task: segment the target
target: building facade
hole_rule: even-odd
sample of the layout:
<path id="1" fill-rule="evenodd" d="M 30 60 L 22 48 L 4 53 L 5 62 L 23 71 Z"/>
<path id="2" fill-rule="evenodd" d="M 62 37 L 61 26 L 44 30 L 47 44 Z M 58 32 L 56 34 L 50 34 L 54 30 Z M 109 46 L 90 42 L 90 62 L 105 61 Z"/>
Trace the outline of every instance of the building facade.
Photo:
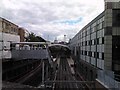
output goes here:
<path id="1" fill-rule="evenodd" d="M 10 59 L 11 58 L 10 43 L 13 42 L 20 42 L 20 36 L 18 34 L 18 26 L 11 22 L 3 18 L 0 18 L 0 59 Z"/>
<path id="2" fill-rule="evenodd" d="M 18 33 L 20 36 L 20 42 L 24 42 L 25 40 L 25 29 L 21 28 L 18 29 Z"/>
<path id="3" fill-rule="evenodd" d="M 120 51 L 119 53 L 120 49 L 120 2 L 105 2 L 105 10 L 93 20 L 89 23 L 76 34 L 70 41 L 70 47 L 72 51 L 72 52 L 76 58 L 76 65 L 77 63 L 81 73 L 82 74 L 85 76 L 85 79 L 92 80 L 97 77 L 97 70 L 104 70 L 113 71 L 115 75 L 115 79 L 118 80 L 120 80 Z"/>

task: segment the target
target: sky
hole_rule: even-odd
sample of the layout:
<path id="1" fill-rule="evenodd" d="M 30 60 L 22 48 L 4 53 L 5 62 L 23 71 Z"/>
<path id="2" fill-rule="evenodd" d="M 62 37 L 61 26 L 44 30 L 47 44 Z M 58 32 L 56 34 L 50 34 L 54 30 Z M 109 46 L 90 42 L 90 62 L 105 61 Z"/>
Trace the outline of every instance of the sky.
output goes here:
<path id="1" fill-rule="evenodd" d="M 67 41 L 72 38 L 87 24 L 93 19 L 97 16 L 104 11 L 104 0 L 2 0 L 0 4 L 0 9 L 1 7 L 0 13 L 0 17 L 2 17 L 16 24 L 21 27 L 25 28 L 26 29 L 30 32 L 32 32 L 39 36 L 43 37 L 45 39 L 50 41 L 54 41 L 56 39 L 59 41 L 63 41 L 64 39 L 64 35 L 66 35 L 66 41 Z"/>

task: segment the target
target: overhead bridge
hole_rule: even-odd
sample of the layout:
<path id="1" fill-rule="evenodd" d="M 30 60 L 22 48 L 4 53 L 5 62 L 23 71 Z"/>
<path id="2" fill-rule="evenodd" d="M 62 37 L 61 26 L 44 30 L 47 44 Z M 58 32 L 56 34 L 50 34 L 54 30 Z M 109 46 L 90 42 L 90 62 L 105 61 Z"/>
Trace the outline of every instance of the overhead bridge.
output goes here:
<path id="1" fill-rule="evenodd" d="M 66 45 L 60 44 L 52 44 L 48 46 L 49 50 L 50 50 L 52 55 L 54 58 L 57 57 L 59 57 L 57 56 L 62 54 L 63 57 L 63 55 L 67 56 L 70 56 L 71 52 L 70 48 Z"/>
<path id="2" fill-rule="evenodd" d="M 47 59 L 48 57 L 48 51 L 46 45 L 48 44 L 44 43 L 38 42 L 40 43 L 36 42 L 20 42 L 18 43 L 12 43 L 11 47 L 12 45 L 12 51 L 11 49 L 12 54 L 12 58 L 16 60 L 21 59 Z"/>
<path id="3" fill-rule="evenodd" d="M 60 44 L 52 44 L 50 45 L 49 46 L 49 47 L 62 48 L 62 47 L 66 49 L 70 49 L 69 50 L 71 49 L 66 45 Z"/>
<path id="4" fill-rule="evenodd" d="M 52 67 L 53 67 L 52 62 L 51 55 L 50 57 L 50 52 L 48 48 L 48 43 L 44 42 L 19 42 L 15 43 L 12 43 L 11 45 L 12 49 L 11 47 L 12 51 L 11 49 L 12 57 L 12 59 L 17 60 L 23 60 L 27 59 L 32 60 L 30 59 L 44 60 L 48 59 L 48 60 Z"/>
<path id="5" fill-rule="evenodd" d="M 19 83 L 27 85 L 37 86 L 38 84 L 42 84 L 45 79 L 51 78 L 53 77 L 51 77 L 55 67 L 54 66 L 53 61 L 51 57 L 51 52 L 50 52 L 48 47 L 48 43 L 44 42 L 18 42 L 16 43 L 11 43 L 11 56 L 12 56 L 11 60 L 7 61 L 3 63 L 2 73 L 3 77 L 3 81 L 6 81 Z"/>

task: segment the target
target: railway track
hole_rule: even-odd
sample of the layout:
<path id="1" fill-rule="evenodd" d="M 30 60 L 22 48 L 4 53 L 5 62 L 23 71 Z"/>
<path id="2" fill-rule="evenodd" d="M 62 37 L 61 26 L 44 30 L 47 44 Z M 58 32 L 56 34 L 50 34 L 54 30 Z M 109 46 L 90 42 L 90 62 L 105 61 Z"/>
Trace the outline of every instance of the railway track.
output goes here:
<path id="1" fill-rule="evenodd" d="M 57 69 L 55 74 L 53 75 L 54 79 L 44 80 L 45 84 L 45 87 L 43 88 L 47 88 L 47 87 L 51 90 L 68 90 L 72 89 L 71 90 L 75 89 L 80 90 L 88 90 L 92 88 L 88 86 L 90 85 L 88 84 L 92 84 L 95 82 L 83 81 L 84 80 L 80 77 L 82 76 L 77 72 L 72 71 L 74 70 L 74 65 L 73 65 L 74 63 L 68 60 L 71 60 L 66 57 L 59 57 L 56 62 L 58 66 L 58 69 Z M 23 76 L 15 81 L 15 82 L 24 84 L 33 86 L 37 87 L 40 83 L 41 86 L 42 80 L 42 60 L 41 63 L 33 70 Z M 72 63 L 72 67 L 71 65 Z"/>
<path id="2" fill-rule="evenodd" d="M 71 69 L 71 66 L 70 61 L 67 60 L 70 60 L 65 57 L 61 57 L 57 59 L 59 60 L 57 62 L 58 66 L 58 69 L 55 74 L 55 77 L 53 81 L 46 81 L 46 83 L 52 83 L 53 87 L 52 85 L 52 90 L 62 90 L 60 89 L 65 90 L 70 90 L 71 88 L 71 90 L 75 89 L 80 90 L 87 90 L 92 89 L 87 85 L 92 84 L 94 84 L 94 82 L 87 81 L 83 81 L 80 75 L 76 75 L 79 74 L 75 72 L 73 76 L 73 73 Z M 73 70 L 73 65 L 72 68 Z"/>
<path id="3" fill-rule="evenodd" d="M 56 79 L 55 81 L 54 79 L 55 83 L 55 90 L 62 89 L 60 88 L 67 90 L 75 88 L 79 88 L 77 84 L 78 83 L 72 82 L 70 81 L 76 81 L 75 77 L 73 76 L 70 68 L 66 57 L 60 57 L 60 60 L 58 70 L 56 76 L 57 74 Z"/>

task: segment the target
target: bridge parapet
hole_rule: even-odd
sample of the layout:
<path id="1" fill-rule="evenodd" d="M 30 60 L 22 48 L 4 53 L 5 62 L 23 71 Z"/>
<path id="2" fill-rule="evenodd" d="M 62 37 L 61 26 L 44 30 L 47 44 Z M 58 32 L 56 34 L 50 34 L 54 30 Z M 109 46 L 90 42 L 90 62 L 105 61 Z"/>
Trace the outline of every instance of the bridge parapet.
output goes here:
<path id="1" fill-rule="evenodd" d="M 12 50 L 12 58 L 16 60 L 29 59 L 48 59 L 48 56 L 47 49 L 43 49 L 39 50 Z"/>
<path id="2" fill-rule="evenodd" d="M 12 59 L 18 60 L 27 59 L 48 59 L 49 55 L 47 48 L 48 44 L 44 42 L 19 42 L 17 43 L 12 43 L 11 45 Z"/>
<path id="3" fill-rule="evenodd" d="M 42 60 L 48 60 L 49 64 L 50 62 L 51 67 L 53 67 L 53 61 L 51 57 L 50 52 L 48 47 L 48 43 L 44 42 L 18 42 L 16 43 L 12 43 L 11 46 L 12 59 L 17 60 L 22 60 L 27 59 L 31 60 L 35 59 Z"/>

